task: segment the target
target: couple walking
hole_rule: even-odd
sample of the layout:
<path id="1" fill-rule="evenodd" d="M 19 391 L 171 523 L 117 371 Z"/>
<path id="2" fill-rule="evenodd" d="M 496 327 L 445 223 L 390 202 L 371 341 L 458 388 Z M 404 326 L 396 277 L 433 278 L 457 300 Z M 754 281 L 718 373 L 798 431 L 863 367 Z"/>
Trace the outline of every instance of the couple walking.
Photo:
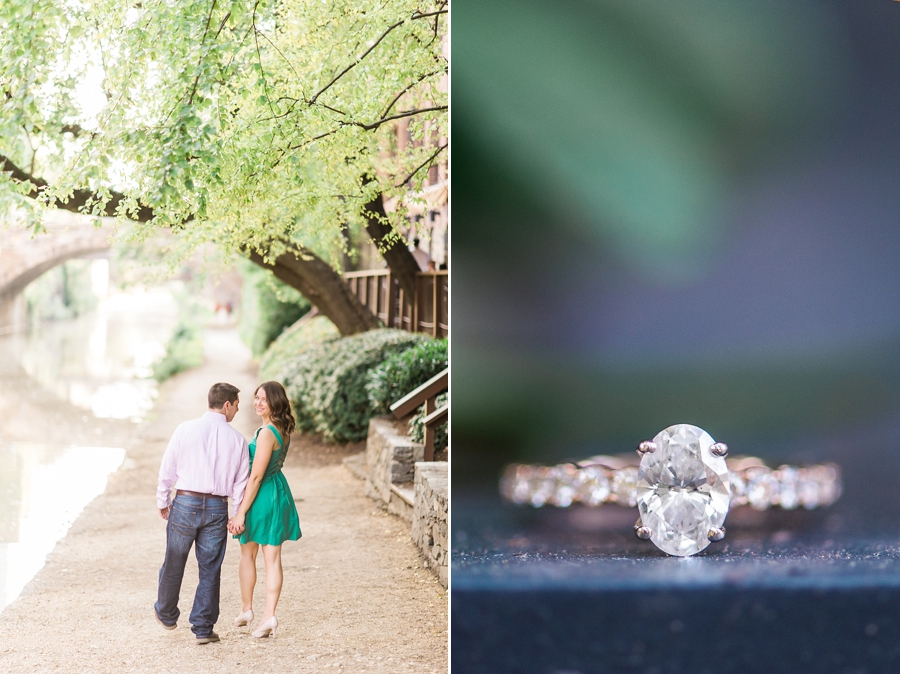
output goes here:
<path id="1" fill-rule="evenodd" d="M 249 445 L 244 437 L 229 425 L 239 409 L 239 389 L 227 383 L 215 383 L 208 392 L 209 410 L 202 417 L 178 425 L 162 458 L 157 493 L 157 502 L 161 517 L 168 522 L 165 559 L 159 573 L 158 599 L 154 606 L 156 618 L 166 629 L 175 629 L 180 613 L 177 605 L 186 562 L 193 544 L 200 575 L 189 620 L 198 645 L 220 641 L 213 628 L 219 617 L 220 579 L 228 532 L 241 542 L 239 577 L 242 604 L 241 613 L 233 622 L 240 627 L 253 622 L 253 593 L 256 582 L 256 559 L 261 546 L 266 570 L 264 611 L 253 637 L 274 636 L 278 624 L 275 612 L 282 588 L 281 543 L 301 538 L 297 512 L 288 483 L 281 471 L 295 424 L 286 392 L 279 382 L 270 381 L 260 384 L 254 393 L 254 408 L 263 421 Z M 232 504 L 232 517 L 228 518 L 228 497 Z M 175 486 L 174 501 L 170 493 Z"/>

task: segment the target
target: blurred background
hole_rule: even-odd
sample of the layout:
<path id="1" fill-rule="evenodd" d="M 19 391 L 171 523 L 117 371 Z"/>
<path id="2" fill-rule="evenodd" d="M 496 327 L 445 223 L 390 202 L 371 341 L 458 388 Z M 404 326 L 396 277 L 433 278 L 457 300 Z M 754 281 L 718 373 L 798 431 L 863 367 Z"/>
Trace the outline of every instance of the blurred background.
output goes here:
<path id="1" fill-rule="evenodd" d="M 470 487 L 494 489 L 503 464 L 515 460 L 551 463 L 607 451 L 627 451 L 672 423 L 696 423 L 737 452 L 801 462 L 835 459 L 844 465 L 847 497 L 878 504 L 896 498 L 900 421 L 900 3 L 887 0 L 760 1 L 482 0 L 454 5 L 453 22 L 453 313 L 453 502 Z"/>

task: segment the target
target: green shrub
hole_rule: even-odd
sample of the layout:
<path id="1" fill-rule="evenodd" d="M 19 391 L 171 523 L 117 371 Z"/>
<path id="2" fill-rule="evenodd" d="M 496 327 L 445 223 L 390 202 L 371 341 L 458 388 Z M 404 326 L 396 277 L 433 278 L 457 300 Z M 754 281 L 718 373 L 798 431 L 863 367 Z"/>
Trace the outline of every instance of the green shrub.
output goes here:
<path id="1" fill-rule="evenodd" d="M 425 428 L 423 422 L 425 415 L 425 405 L 422 405 L 414 416 L 411 418 L 409 426 L 410 438 L 417 443 L 424 443 Z M 442 450 L 448 446 L 448 424 L 445 422 L 435 428 L 435 452 Z M 436 397 L 436 410 L 448 403 L 448 393 L 442 393 Z"/>
<path id="2" fill-rule="evenodd" d="M 254 356 L 262 354 L 285 329 L 295 323 L 310 310 L 310 304 L 299 292 L 276 279 L 271 272 L 249 262 L 241 264 L 241 272 L 244 282 L 240 314 L 239 331 L 241 338 L 250 348 Z"/>
<path id="3" fill-rule="evenodd" d="M 422 342 L 405 351 L 391 355 L 383 363 L 370 370 L 366 386 L 371 406 L 375 413 L 387 413 L 392 404 L 445 369 L 448 364 L 448 347 L 447 340 L 432 340 Z"/>
<path id="4" fill-rule="evenodd" d="M 315 316 L 315 317 L 296 323 L 284 331 L 270 346 L 260 359 L 260 375 L 263 380 L 277 380 L 287 387 L 287 380 L 291 378 L 296 360 L 309 349 L 314 347 L 321 343 L 334 340 L 340 338 L 340 333 L 331 321 L 326 316 Z"/>
<path id="5" fill-rule="evenodd" d="M 341 442 L 357 441 L 366 438 L 371 411 L 366 386 L 368 371 L 391 355 L 405 350 L 428 339 L 426 336 L 392 329 L 378 329 L 351 336 L 318 342 L 295 356 L 283 371 L 284 383 L 293 404 L 298 426 L 301 430 L 313 430 L 323 433 L 326 438 Z"/>
<path id="6" fill-rule="evenodd" d="M 166 352 L 163 358 L 153 365 L 153 378 L 161 383 L 176 374 L 185 370 L 202 365 L 203 361 L 203 333 L 202 329 L 193 324 L 180 320 L 166 346 Z"/>
<path id="7" fill-rule="evenodd" d="M 310 380 L 316 370 L 314 366 L 320 361 L 322 349 L 340 338 L 340 333 L 327 317 L 317 316 L 309 320 L 296 324 L 284 332 L 271 346 L 261 359 L 260 373 L 263 380 L 275 380 L 280 382 L 285 388 L 291 401 L 298 431 L 315 431 L 316 427 L 315 413 L 309 409 L 307 399 L 295 391 L 304 389 L 302 382 Z M 297 387 L 294 382 L 301 382 Z"/>

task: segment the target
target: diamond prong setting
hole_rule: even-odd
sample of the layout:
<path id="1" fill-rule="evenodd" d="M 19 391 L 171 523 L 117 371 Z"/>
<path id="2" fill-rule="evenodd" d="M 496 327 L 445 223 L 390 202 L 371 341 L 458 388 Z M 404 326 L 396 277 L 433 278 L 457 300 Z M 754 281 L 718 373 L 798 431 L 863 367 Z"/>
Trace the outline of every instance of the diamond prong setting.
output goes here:
<path id="1" fill-rule="evenodd" d="M 651 454 L 656 451 L 657 447 L 656 443 L 651 440 L 645 440 L 640 442 L 636 450 L 640 455 Z"/>
<path id="2" fill-rule="evenodd" d="M 710 452 L 716 456 L 723 458 L 727 456 L 728 452 L 728 446 L 724 443 L 720 442 L 716 442 L 710 446 Z"/>
<path id="3" fill-rule="evenodd" d="M 640 517 L 634 525 L 634 531 L 636 536 L 641 540 L 648 540 L 652 534 L 649 528 L 643 525 Z"/>
<path id="4" fill-rule="evenodd" d="M 725 536 L 726 531 L 724 526 L 719 526 L 721 527 L 711 528 L 708 533 L 708 537 L 709 541 L 713 542 L 717 542 L 722 540 Z"/>

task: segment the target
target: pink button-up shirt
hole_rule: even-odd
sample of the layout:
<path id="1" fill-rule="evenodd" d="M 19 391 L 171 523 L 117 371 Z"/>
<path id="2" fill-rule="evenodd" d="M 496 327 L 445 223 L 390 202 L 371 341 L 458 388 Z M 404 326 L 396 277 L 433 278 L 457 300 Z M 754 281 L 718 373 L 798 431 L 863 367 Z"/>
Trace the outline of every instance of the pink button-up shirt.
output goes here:
<path id="1" fill-rule="evenodd" d="M 163 509 L 170 505 L 172 487 L 203 493 L 231 497 L 232 515 L 241 503 L 249 476 L 249 453 L 247 441 L 240 433 L 229 425 L 224 414 L 208 410 L 201 418 L 182 423 L 176 428 L 164 454 L 159 473 L 157 496 L 158 508 Z"/>

